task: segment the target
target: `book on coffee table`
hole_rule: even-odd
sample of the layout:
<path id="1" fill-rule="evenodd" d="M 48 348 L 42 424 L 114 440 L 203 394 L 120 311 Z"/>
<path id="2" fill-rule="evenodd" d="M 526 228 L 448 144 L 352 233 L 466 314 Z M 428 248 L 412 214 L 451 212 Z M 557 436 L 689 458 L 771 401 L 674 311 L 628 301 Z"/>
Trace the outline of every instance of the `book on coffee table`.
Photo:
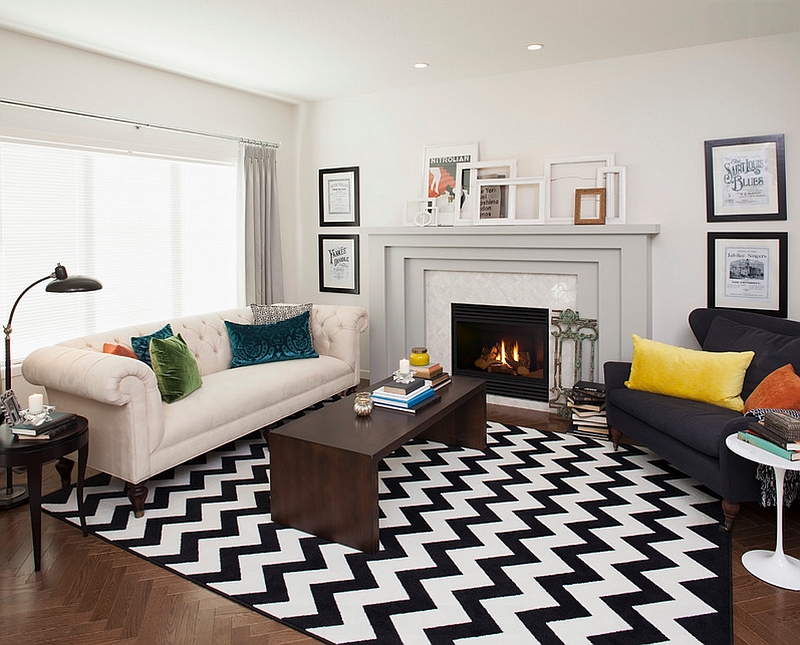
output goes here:
<path id="1" fill-rule="evenodd" d="M 38 424 L 27 422 L 21 422 L 11 427 L 11 431 L 19 437 L 35 437 L 41 435 L 47 435 L 52 436 L 56 431 L 64 428 L 75 421 L 76 415 L 71 413 L 51 411 L 48 420 Z"/>

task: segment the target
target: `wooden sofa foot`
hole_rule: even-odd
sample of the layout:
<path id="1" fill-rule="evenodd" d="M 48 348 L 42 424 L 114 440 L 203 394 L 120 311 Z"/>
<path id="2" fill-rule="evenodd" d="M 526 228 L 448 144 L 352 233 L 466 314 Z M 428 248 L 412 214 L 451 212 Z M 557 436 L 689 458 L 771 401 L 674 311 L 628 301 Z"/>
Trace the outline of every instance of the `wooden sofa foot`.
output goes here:
<path id="1" fill-rule="evenodd" d="M 70 458 L 69 460 L 63 457 L 58 459 L 55 467 L 60 477 L 62 489 L 71 487 L 71 473 L 75 463 Z"/>
<path id="2" fill-rule="evenodd" d="M 133 507 L 135 518 L 141 518 L 144 514 L 144 504 L 147 496 L 148 490 L 147 486 L 142 483 L 133 485 L 128 483 L 127 486 L 127 495 Z"/>
<path id="3" fill-rule="evenodd" d="M 619 442 L 622 435 L 620 431 L 612 427 L 610 430 L 611 437 L 614 450 L 615 452 L 618 448 Z"/>
<path id="4" fill-rule="evenodd" d="M 725 531 L 730 531 L 732 528 L 733 522 L 740 509 L 740 503 L 732 503 L 723 499 L 722 504 L 723 512 L 725 519 L 723 527 Z"/>

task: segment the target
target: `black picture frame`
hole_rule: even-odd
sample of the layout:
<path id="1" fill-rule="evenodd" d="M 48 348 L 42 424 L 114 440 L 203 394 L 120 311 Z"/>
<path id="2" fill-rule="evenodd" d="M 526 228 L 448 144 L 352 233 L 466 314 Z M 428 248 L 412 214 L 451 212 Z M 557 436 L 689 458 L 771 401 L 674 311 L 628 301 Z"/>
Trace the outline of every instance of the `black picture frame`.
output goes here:
<path id="1" fill-rule="evenodd" d="M 319 169 L 319 223 L 321 227 L 342 226 L 360 226 L 360 206 L 359 167 Z"/>
<path id="2" fill-rule="evenodd" d="M 707 222 L 787 220 L 785 164 L 785 146 L 783 134 L 767 135 L 705 141 L 706 204 Z"/>
<path id="3" fill-rule="evenodd" d="M 0 405 L 2 409 L 5 421 L 10 426 L 15 426 L 22 421 L 22 411 L 14 392 L 10 389 L 4 391 L 0 396 Z"/>
<path id="4" fill-rule="evenodd" d="M 319 292 L 326 292 L 356 294 L 360 294 L 360 263 L 359 259 L 360 247 L 359 235 L 335 234 L 319 234 L 318 240 Z"/>
<path id="5" fill-rule="evenodd" d="M 784 318 L 788 316 L 788 234 L 784 232 L 751 232 L 717 233 L 709 232 L 707 242 L 707 307 L 737 309 Z"/>

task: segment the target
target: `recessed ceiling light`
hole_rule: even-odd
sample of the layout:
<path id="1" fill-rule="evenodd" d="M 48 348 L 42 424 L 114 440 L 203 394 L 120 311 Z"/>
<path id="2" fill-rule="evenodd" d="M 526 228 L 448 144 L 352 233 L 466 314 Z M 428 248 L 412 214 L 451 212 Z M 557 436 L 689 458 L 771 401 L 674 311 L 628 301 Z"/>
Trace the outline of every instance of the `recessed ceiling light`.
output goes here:
<path id="1" fill-rule="evenodd" d="M 414 64 L 414 67 L 418 69 L 421 69 L 429 67 L 429 64 L 425 62 L 419 62 Z"/>
<path id="2" fill-rule="evenodd" d="M 527 49 L 533 51 L 539 50 L 543 48 L 544 46 L 543 44 L 537 43 L 532 43 L 527 46 Z"/>

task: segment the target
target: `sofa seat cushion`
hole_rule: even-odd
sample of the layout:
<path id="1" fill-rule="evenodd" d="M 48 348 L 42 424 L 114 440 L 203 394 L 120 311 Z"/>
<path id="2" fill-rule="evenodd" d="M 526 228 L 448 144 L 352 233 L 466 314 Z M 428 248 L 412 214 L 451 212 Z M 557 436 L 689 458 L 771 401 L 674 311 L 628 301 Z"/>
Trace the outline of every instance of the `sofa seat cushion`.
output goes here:
<path id="1" fill-rule="evenodd" d="M 260 364 L 225 370 L 204 376 L 202 387 L 194 392 L 191 396 L 168 405 L 163 404 L 164 433 L 159 446 L 151 446 L 151 450 L 160 450 L 198 436 L 208 431 L 248 417 L 274 406 L 279 409 L 271 412 L 272 419 L 293 414 L 311 403 L 300 404 L 299 409 L 294 402 L 300 392 L 305 396 L 323 386 L 328 386 L 339 377 L 345 383 L 340 389 L 346 389 L 348 380 L 352 384 L 352 371 L 344 361 L 327 355 L 318 358 Z"/>
<path id="2" fill-rule="evenodd" d="M 719 458 L 720 436 L 728 422 L 735 418 L 741 418 L 742 414 L 726 408 L 701 402 L 622 388 L 617 388 L 607 392 L 608 402 L 649 425 L 658 431 L 668 435 L 693 449 L 713 458 Z"/>

